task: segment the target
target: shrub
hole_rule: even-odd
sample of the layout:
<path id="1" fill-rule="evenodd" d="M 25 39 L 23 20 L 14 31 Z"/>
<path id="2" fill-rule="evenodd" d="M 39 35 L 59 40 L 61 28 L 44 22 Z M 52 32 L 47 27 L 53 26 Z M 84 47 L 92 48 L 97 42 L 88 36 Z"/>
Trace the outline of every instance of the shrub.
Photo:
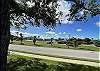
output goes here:
<path id="1" fill-rule="evenodd" d="M 66 41 L 59 41 L 56 43 L 61 44 L 66 44 Z"/>
<path id="2" fill-rule="evenodd" d="M 89 38 L 85 38 L 84 40 L 87 45 L 89 45 L 91 41 L 91 39 Z"/>
<path id="3" fill-rule="evenodd" d="M 47 44 L 52 44 L 54 42 L 47 42 Z"/>
<path id="4" fill-rule="evenodd" d="M 75 40 L 71 41 L 67 41 L 66 45 L 69 46 L 73 47 L 77 47 L 78 46 L 78 42 Z"/>
<path id="5" fill-rule="evenodd" d="M 100 47 L 100 41 L 98 40 L 97 39 L 94 43 L 94 44 L 96 47 Z"/>

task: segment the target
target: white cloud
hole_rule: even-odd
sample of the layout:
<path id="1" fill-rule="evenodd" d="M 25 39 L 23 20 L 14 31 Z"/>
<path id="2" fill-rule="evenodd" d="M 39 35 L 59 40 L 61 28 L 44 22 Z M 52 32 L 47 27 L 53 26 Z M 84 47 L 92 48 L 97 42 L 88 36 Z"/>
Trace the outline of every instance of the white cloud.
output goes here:
<path id="1" fill-rule="evenodd" d="M 58 34 L 55 34 L 56 37 Z"/>
<path id="2" fill-rule="evenodd" d="M 52 28 L 51 30 L 53 30 Z"/>
<path id="3" fill-rule="evenodd" d="M 56 39 L 62 36 L 59 35 L 62 33 L 58 33 L 58 34 L 54 32 L 48 31 L 50 32 L 46 32 L 47 34 L 48 35 L 44 35 L 44 38 L 56 38 Z"/>
<path id="4" fill-rule="evenodd" d="M 17 36 L 17 31 L 18 33 L 18 34 L 21 33 L 23 33 L 18 31 L 12 30 L 10 31 L 12 35 Z M 20 35 L 18 35 L 18 36 L 19 36 Z"/>
<path id="5" fill-rule="evenodd" d="M 82 36 L 76 35 L 72 37 L 79 39 L 78 38 L 84 39 L 84 37 Z"/>
<path id="6" fill-rule="evenodd" d="M 61 23 L 66 24 L 72 24 L 73 22 L 74 21 L 70 21 L 66 20 L 69 18 L 65 18 L 65 19 L 61 21 Z"/>
<path id="7" fill-rule="evenodd" d="M 24 37 L 39 36 L 41 37 L 39 38 L 46 39 L 44 38 L 48 39 L 53 38 L 57 38 L 62 37 L 60 35 L 55 33 L 56 32 L 50 32 L 52 31 L 48 32 L 45 32 L 48 34 L 41 34 L 43 35 L 29 33 L 25 32 L 15 31 L 17 30 L 11 30 L 11 34 L 15 36 L 17 36 L 16 32 L 18 32 L 18 34 L 19 38 L 21 36 L 19 34 L 22 33 Z"/>
<path id="8" fill-rule="evenodd" d="M 40 38 L 45 39 L 45 38 L 49 38 L 49 36 L 47 35 L 41 35 Z"/>
<path id="9" fill-rule="evenodd" d="M 21 1 L 19 0 L 14 0 L 18 3 L 21 3 Z"/>
<path id="10" fill-rule="evenodd" d="M 66 32 L 63 32 L 63 34 L 66 34 Z"/>
<path id="11" fill-rule="evenodd" d="M 57 33 L 60 34 L 62 33 Z"/>
<path id="12" fill-rule="evenodd" d="M 100 22 L 97 22 L 96 24 L 99 28 L 100 26 Z"/>
<path id="13" fill-rule="evenodd" d="M 59 39 L 57 38 L 61 37 L 61 36 L 57 34 L 53 36 L 55 37 L 53 38 Z"/>
<path id="14" fill-rule="evenodd" d="M 25 32 L 23 32 L 12 30 L 11 33 L 12 35 L 17 36 L 16 32 L 18 32 L 18 37 L 19 36 L 21 36 L 19 34 L 22 33 L 24 37 L 36 36 L 39 36 L 39 34 L 33 34 Z"/>
<path id="15" fill-rule="evenodd" d="M 46 39 L 44 38 L 48 39 L 53 38 L 57 38 L 62 37 L 60 35 L 54 32 L 48 31 L 50 32 L 45 32 L 48 34 L 41 34 L 43 35 L 29 33 L 25 32 L 15 31 L 17 30 L 11 30 L 11 34 L 15 36 L 17 36 L 16 32 L 18 32 L 18 34 L 19 38 L 21 36 L 19 34 L 22 33 L 24 37 L 39 36 L 41 37 L 39 38 Z"/>
<path id="16" fill-rule="evenodd" d="M 57 33 L 50 31 L 45 33 L 49 34 L 53 34 L 52 35 Z"/>
<path id="17" fill-rule="evenodd" d="M 81 32 L 83 30 L 81 29 L 76 29 L 77 32 Z"/>
<path id="18" fill-rule="evenodd" d="M 64 0 L 59 0 L 58 3 L 60 5 L 58 9 L 58 13 L 59 11 L 63 12 L 63 14 L 60 18 L 61 21 L 62 19 L 61 23 L 66 24 L 74 23 L 71 21 L 66 20 L 70 17 L 66 17 L 66 15 L 67 15 L 71 12 L 69 11 L 71 7 L 71 3 L 68 2 Z"/>
<path id="19" fill-rule="evenodd" d="M 25 3 L 29 6 L 27 7 L 31 7 L 35 6 L 35 3 L 31 1 L 28 1 Z"/>
<path id="20" fill-rule="evenodd" d="M 85 13 L 82 11 L 79 13 L 82 15 Z"/>

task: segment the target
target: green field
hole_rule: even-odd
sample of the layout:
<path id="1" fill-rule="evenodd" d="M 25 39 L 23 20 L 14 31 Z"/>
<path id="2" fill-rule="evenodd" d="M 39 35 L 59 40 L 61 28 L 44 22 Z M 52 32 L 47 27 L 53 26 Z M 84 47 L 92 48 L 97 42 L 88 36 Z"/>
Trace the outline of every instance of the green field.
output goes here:
<path id="1" fill-rule="evenodd" d="M 47 44 L 47 42 L 42 41 L 38 41 L 37 40 L 36 45 L 34 45 L 32 41 L 25 41 L 24 39 L 23 44 L 24 45 L 31 46 L 41 46 L 45 47 L 58 48 L 63 48 L 68 49 L 68 46 L 65 44 L 61 44 L 53 43 L 53 45 L 49 44 Z M 69 49 L 73 49 L 82 50 L 86 50 L 95 51 L 99 51 L 100 48 L 93 45 L 79 45 L 79 46 L 75 48 L 73 47 L 74 48 L 70 47 Z M 15 41 L 11 44 L 14 44 L 21 45 L 20 41 Z"/>
<path id="2" fill-rule="evenodd" d="M 38 59 L 30 57 L 23 56 L 17 55 L 8 55 L 7 62 L 7 67 L 8 71 L 96 71 L 100 70 L 100 68 L 98 67 L 89 66 L 85 65 L 75 64 L 67 63 L 54 61 L 41 59 Z"/>

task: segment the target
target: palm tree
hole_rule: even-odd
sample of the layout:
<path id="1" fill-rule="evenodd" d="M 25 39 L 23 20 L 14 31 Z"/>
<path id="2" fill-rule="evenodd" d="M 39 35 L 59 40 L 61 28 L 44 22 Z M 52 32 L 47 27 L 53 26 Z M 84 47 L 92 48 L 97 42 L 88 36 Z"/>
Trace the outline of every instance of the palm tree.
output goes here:
<path id="1" fill-rule="evenodd" d="M 20 35 L 21 44 L 24 44 L 22 43 L 23 39 L 23 34 L 21 32 Z"/>
<path id="2" fill-rule="evenodd" d="M 36 39 L 36 35 L 35 37 L 34 35 L 33 40 L 34 45 L 35 45 L 37 37 Z"/>
<path id="3" fill-rule="evenodd" d="M 18 38 L 19 32 L 15 32 L 16 34 L 16 40 L 18 40 Z"/>
<path id="4" fill-rule="evenodd" d="M 77 40 L 78 39 L 74 38 L 74 45 L 75 49 L 77 45 Z"/>
<path id="5" fill-rule="evenodd" d="M 51 38 L 51 46 L 53 42 L 53 38 Z"/>

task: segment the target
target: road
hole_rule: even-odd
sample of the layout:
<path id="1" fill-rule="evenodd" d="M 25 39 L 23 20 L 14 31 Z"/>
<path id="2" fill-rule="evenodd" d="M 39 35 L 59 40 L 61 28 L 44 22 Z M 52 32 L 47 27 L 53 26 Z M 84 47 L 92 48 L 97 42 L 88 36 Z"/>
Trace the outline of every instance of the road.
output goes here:
<path id="1" fill-rule="evenodd" d="M 83 58 L 88 59 L 99 60 L 99 54 L 100 52 L 93 51 L 79 50 L 68 49 L 54 48 L 38 47 L 36 46 L 32 46 L 18 45 L 14 45 L 10 44 L 9 46 L 9 50 L 18 50 L 27 52 L 31 52 L 40 54 L 44 54 L 48 55 L 57 56 L 64 57 L 62 56 L 67 57 Z"/>

